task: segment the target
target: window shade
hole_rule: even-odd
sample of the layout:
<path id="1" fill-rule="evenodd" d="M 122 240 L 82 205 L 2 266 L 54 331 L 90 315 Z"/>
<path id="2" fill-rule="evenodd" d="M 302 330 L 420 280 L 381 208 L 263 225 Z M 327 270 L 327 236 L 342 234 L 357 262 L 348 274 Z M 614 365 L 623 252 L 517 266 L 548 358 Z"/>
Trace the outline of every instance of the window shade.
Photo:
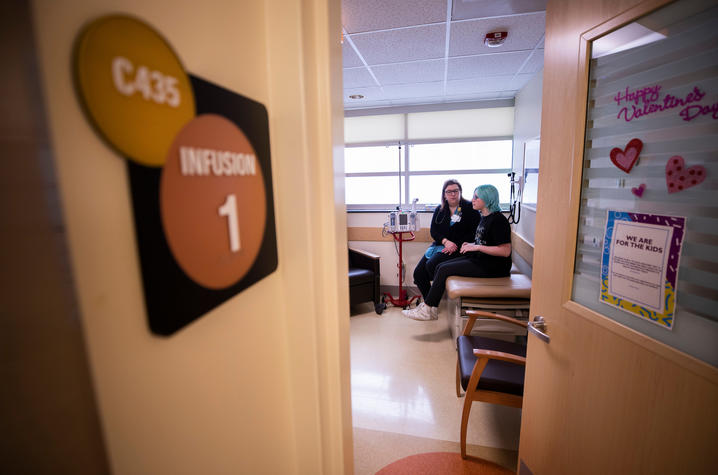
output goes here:
<path id="1" fill-rule="evenodd" d="M 467 138 L 512 136 L 514 128 L 514 107 L 501 107 L 497 108 L 491 108 L 434 112 L 408 113 L 408 138 L 413 140 L 443 138 Z"/>
<path id="2" fill-rule="evenodd" d="M 345 117 L 345 144 L 375 143 L 388 141 L 423 140 L 439 139 L 444 140 L 456 139 L 513 137 L 514 124 L 514 106 L 473 109 L 464 109 L 445 111 L 421 112 L 350 117 Z"/>
<path id="3" fill-rule="evenodd" d="M 627 50 L 607 54 L 591 60 L 580 214 L 573 283 L 573 300 L 646 335 L 718 367 L 718 197 L 718 16 L 718 8 L 710 2 L 683 1 L 672 4 L 638 21 L 644 30 L 650 28 L 650 34 L 633 39 L 634 43 L 653 41 Z M 686 228 L 678 273 L 675 311 L 672 330 L 667 330 L 648 321 L 599 302 L 603 242 L 608 210 L 686 217 Z M 703 183 L 669 194 L 666 165 L 675 156 L 683 157 L 687 170 L 697 166 L 704 167 L 706 174 Z M 618 168 L 610 159 L 611 149 L 618 148 L 624 150 L 632 139 L 641 139 L 643 146 L 629 174 Z M 602 51 L 611 38 L 600 39 Z M 694 12 L 687 19 L 686 12 Z"/>
<path id="4" fill-rule="evenodd" d="M 351 117 L 344 118 L 345 144 L 387 141 L 394 141 L 398 142 L 405 139 L 405 119 L 404 114 L 388 114 L 382 115 Z"/>

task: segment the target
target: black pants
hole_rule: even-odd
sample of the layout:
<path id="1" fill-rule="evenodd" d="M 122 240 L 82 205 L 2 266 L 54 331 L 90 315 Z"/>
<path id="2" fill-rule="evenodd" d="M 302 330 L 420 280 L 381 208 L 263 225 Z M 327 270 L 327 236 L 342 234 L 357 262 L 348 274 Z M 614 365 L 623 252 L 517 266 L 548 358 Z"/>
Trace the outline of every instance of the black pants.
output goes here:
<path id="1" fill-rule="evenodd" d="M 435 254 L 429 260 L 424 256 L 422 256 L 413 273 L 414 282 L 419 289 L 424 300 L 427 298 L 436 269 L 439 265 L 443 263 L 461 256 L 461 254 L 457 251 L 451 254 L 446 254 L 439 252 Z"/>
<path id="2" fill-rule="evenodd" d="M 495 273 L 492 274 L 483 269 L 481 265 L 475 260 L 466 256 L 462 256 L 457 258 L 442 262 L 437 265 L 433 277 L 433 281 L 427 294 L 424 298 L 426 305 L 434 307 L 438 307 L 444 292 L 447 278 L 451 276 L 474 277 L 496 277 Z"/>

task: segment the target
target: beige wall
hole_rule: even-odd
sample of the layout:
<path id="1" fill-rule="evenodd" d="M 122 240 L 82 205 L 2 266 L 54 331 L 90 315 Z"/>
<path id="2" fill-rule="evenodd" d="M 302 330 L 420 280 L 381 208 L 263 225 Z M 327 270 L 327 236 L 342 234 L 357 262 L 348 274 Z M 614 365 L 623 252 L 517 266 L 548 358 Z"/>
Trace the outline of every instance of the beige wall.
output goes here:
<path id="1" fill-rule="evenodd" d="M 514 170 L 523 170 L 524 146 L 525 142 L 540 136 L 542 103 L 543 70 L 535 75 L 519 92 L 515 99 L 514 140 L 513 148 L 514 164 Z M 536 222 L 536 215 L 535 204 L 531 207 L 522 207 L 519 221 L 514 228 L 515 232 L 523 237 L 533 245 Z"/>
<path id="2" fill-rule="evenodd" d="M 349 247 L 365 250 L 381 256 L 380 267 L 380 286 L 385 287 L 398 287 L 398 253 L 395 244 L 391 241 L 349 241 Z M 402 246 L 402 255 L 405 268 L 405 281 L 403 285 L 414 288 L 414 293 L 419 293 L 413 282 L 413 273 L 416 265 L 423 255 L 430 243 L 428 240 L 417 239 L 411 242 L 405 242 Z M 348 213 L 347 220 L 348 227 L 367 228 L 373 228 L 377 230 L 377 236 L 379 236 L 384 223 L 388 222 L 388 212 L 384 213 Z M 428 230 L 432 217 L 432 213 L 420 213 L 420 222 L 423 228 Z"/>
<path id="3" fill-rule="evenodd" d="M 341 139 L 341 114 L 331 102 L 341 104 L 338 73 L 329 68 L 329 58 L 339 56 L 339 2 L 299 1 L 189 1 L 166 2 L 94 0 L 56 1 L 37 0 L 33 3 L 36 35 L 52 141 L 82 321 L 111 468 L 115 474 L 204 473 L 341 473 L 351 467 L 347 296 L 345 247 L 345 220 L 335 187 L 333 162 L 342 160 L 333 154 L 332 140 Z M 269 112 L 279 256 L 279 270 L 170 337 L 160 339 L 149 332 L 146 321 L 125 162 L 99 139 L 82 113 L 72 87 L 70 66 L 72 43 L 82 25 L 100 15 L 114 12 L 132 13 L 160 30 L 177 52 L 188 71 L 265 104 Z M 309 212 L 322 203 L 324 214 Z"/>

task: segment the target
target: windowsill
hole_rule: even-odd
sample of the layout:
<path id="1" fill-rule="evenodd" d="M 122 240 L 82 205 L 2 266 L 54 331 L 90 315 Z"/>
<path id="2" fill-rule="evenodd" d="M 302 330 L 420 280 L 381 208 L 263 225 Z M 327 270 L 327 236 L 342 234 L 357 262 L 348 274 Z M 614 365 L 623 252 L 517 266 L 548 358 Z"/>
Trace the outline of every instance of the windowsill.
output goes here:
<path id="1" fill-rule="evenodd" d="M 384 214 L 396 211 L 395 207 L 394 209 L 346 209 L 347 213 L 380 213 Z M 417 213 L 429 214 L 433 214 L 434 208 L 429 210 L 416 210 Z M 510 209 L 501 207 L 502 213 L 508 213 Z M 535 208 L 533 210 L 535 213 Z"/>
<path id="2" fill-rule="evenodd" d="M 394 208 L 392 209 L 347 209 L 347 213 L 380 213 L 384 214 L 389 213 L 397 210 Z M 418 210 L 415 212 L 420 213 L 429 214 L 433 214 L 434 210 L 432 209 L 430 210 Z"/>

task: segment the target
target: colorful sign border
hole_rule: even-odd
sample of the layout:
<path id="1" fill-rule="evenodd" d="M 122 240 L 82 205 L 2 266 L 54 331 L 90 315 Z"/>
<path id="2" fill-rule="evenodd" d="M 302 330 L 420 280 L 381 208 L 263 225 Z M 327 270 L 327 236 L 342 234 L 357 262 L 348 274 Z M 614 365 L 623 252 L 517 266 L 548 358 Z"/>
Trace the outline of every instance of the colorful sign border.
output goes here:
<path id="1" fill-rule="evenodd" d="M 677 279 L 682 244 L 685 233 L 685 218 L 681 217 L 636 213 L 608 210 L 601 265 L 601 286 L 599 298 L 600 302 L 613 306 L 623 311 L 646 320 L 668 330 L 673 329 L 676 303 Z M 623 221 L 672 227 L 672 236 L 668 252 L 668 258 L 663 271 L 664 278 L 664 311 L 660 313 L 627 299 L 611 294 L 609 288 L 609 274 L 611 270 L 611 253 L 616 221 Z"/>

